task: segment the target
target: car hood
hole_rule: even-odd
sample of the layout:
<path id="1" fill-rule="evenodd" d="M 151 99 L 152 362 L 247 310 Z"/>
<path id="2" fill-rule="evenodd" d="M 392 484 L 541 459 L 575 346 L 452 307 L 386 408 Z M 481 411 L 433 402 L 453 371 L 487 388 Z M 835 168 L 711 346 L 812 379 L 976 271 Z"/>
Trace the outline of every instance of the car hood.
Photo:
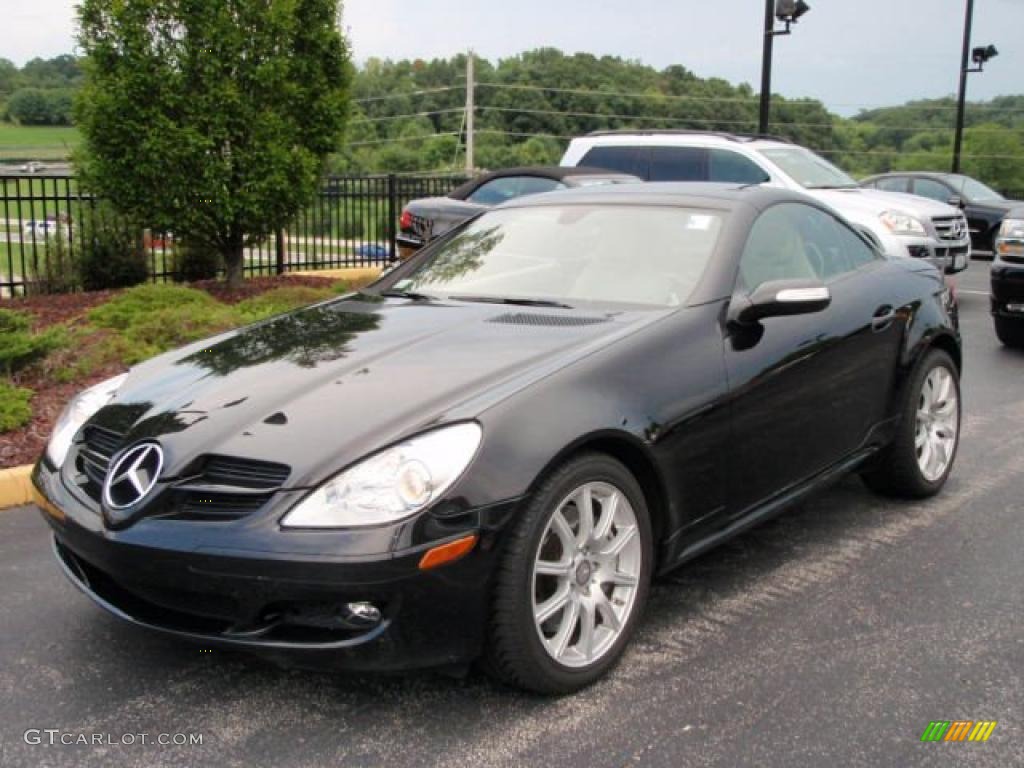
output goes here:
<path id="1" fill-rule="evenodd" d="M 889 210 L 896 210 L 920 217 L 926 218 L 950 216 L 960 213 L 958 209 L 946 204 L 923 197 L 903 193 L 861 188 L 828 190 L 806 190 L 812 195 L 842 212 L 847 210 L 876 215 Z"/>
<path id="2" fill-rule="evenodd" d="M 434 424 L 475 417 L 491 405 L 580 357 L 666 315 L 660 311 L 601 311 L 527 308 L 508 305 L 407 301 L 357 294 L 300 310 L 163 355 L 135 368 L 112 403 L 98 413 L 92 422 L 124 435 L 124 445 L 149 437 L 161 441 L 166 457 L 164 476 L 173 478 L 200 455 L 217 455 L 286 463 L 292 468 L 288 487 L 309 487 L 370 452 Z"/>

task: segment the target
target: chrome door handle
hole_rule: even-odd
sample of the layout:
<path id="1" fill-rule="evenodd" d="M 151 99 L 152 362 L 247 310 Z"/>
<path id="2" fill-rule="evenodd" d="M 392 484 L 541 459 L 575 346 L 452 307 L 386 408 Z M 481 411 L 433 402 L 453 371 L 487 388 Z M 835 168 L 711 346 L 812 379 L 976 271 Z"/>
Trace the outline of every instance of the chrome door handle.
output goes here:
<path id="1" fill-rule="evenodd" d="M 874 331 L 879 332 L 889 327 L 896 318 L 897 314 L 896 310 L 890 306 L 883 306 L 876 311 L 871 321 L 871 326 Z"/>

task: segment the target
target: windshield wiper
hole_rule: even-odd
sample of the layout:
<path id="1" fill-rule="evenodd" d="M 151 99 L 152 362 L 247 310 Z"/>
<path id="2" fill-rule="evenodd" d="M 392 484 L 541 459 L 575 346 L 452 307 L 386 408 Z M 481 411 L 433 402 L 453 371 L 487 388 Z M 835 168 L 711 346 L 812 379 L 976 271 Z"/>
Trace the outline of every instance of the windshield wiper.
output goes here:
<path id="1" fill-rule="evenodd" d="M 438 298 L 431 295 L 395 288 L 391 288 L 379 292 L 379 295 L 392 298 L 402 298 L 417 301 L 434 301 Z"/>
<path id="2" fill-rule="evenodd" d="M 558 301 L 541 299 L 501 297 L 462 295 L 451 295 L 447 298 L 459 301 L 484 303 L 505 304 L 510 305 L 572 309 L 572 306 Z"/>

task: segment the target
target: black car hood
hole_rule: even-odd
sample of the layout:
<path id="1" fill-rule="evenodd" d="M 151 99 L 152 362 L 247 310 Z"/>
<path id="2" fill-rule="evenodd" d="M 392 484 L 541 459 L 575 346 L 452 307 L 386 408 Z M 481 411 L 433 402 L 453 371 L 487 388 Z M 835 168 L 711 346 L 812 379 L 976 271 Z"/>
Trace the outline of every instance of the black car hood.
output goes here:
<path id="1" fill-rule="evenodd" d="M 92 422 L 124 435 L 125 445 L 146 438 L 158 439 L 166 451 L 165 476 L 174 477 L 200 455 L 221 455 L 286 463 L 292 468 L 288 487 L 312 486 L 360 457 L 435 423 L 473 417 L 491 405 L 568 362 L 666 315 L 662 311 L 619 312 L 528 308 L 505 305 L 408 301 L 356 295 L 317 305 L 163 355 L 136 367 L 112 403 L 98 413 Z"/>

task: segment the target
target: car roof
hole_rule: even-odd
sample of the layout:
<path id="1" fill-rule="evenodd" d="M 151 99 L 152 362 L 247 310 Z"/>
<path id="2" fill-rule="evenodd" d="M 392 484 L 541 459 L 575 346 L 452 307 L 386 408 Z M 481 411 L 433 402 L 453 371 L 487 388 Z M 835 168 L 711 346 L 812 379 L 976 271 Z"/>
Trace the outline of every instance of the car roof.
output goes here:
<path id="1" fill-rule="evenodd" d="M 788 201 L 808 203 L 820 207 L 824 207 L 811 197 L 803 193 L 775 187 L 729 183 L 687 182 L 650 182 L 641 184 L 611 185 L 576 188 L 518 198 L 502 204 L 497 209 L 537 207 L 565 204 L 617 204 L 731 209 L 744 204 L 760 209 L 775 203 Z"/>
<path id="2" fill-rule="evenodd" d="M 652 130 L 608 131 L 597 131 L 582 137 L 574 138 L 572 142 L 595 146 L 675 146 L 679 145 L 692 146 L 749 146 L 761 148 L 768 147 L 799 147 L 787 139 L 767 134 L 739 134 L 723 132 L 667 129 L 650 129 Z"/>
<path id="3" fill-rule="evenodd" d="M 917 171 L 892 171 L 884 173 L 875 174 L 865 178 L 865 181 L 885 178 L 900 177 L 917 177 L 945 179 L 955 175 L 964 175 L 962 174 L 954 174 L 947 172 Z"/>
<path id="4" fill-rule="evenodd" d="M 478 175 L 453 190 L 448 196 L 458 198 L 467 195 L 484 184 L 496 179 L 519 176 L 530 176 L 561 181 L 568 178 L 585 176 L 611 178 L 637 178 L 623 172 L 606 169 L 581 166 L 577 167 L 559 166 L 521 166 L 501 169 Z"/>

